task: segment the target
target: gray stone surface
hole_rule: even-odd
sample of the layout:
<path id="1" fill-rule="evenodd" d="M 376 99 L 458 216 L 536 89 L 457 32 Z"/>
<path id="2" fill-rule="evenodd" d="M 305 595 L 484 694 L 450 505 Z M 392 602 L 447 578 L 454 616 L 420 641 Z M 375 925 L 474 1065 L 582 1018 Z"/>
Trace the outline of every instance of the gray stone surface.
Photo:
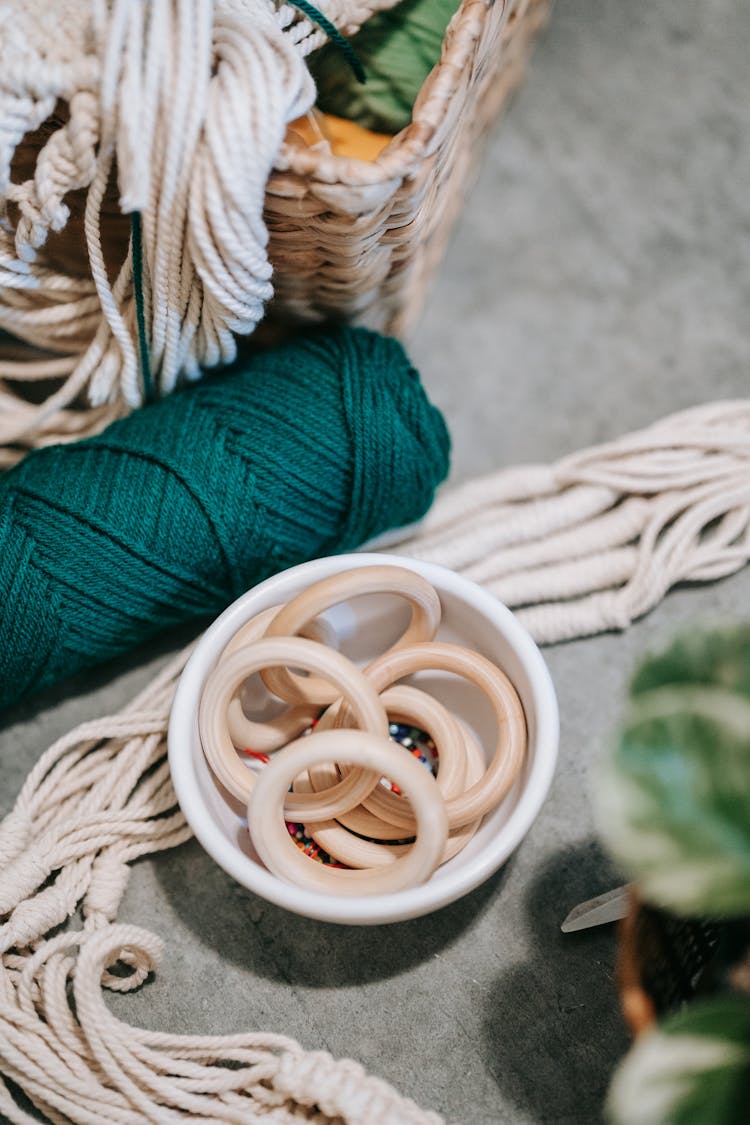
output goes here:
<path id="1" fill-rule="evenodd" d="M 560 0 L 523 88 L 489 141 L 480 178 L 469 198 L 411 348 L 431 394 L 447 413 L 454 440 L 454 480 L 517 462 L 545 460 L 638 427 L 679 408 L 714 398 L 746 395 L 750 291 L 750 136 L 747 125 L 750 6 L 734 0 L 689 5 L 676 0 Z M 559 695 L 562 719 L 561 763 L 549 800 L 527 839 L 500 873 L 467 899 L 428 918 L 381 929 L 337 928 L 293 917 L 250 896 L 219 871 L 195 843 L 136 866 L 121 915 L 163 934 L 171 950 L 155 980 L 135 996 L 112 999 L 118 1014 L 150 1027 L 206 1033 L 261 1028 L 293 1035 L 307 1045 L 354 1057 L 420 1102 L 465 1125 L 580 1125 L 598 1121 L 609 1076 L 627 1041 L 617 1010 L 611 928 L 563 937 L 558 923 L 576 901 L 609 888 L 616 879 L 596 842 L 591 811 L 592 772 L 607 747 L 633 664 L 683 625 L 743 615 L 750 591 L 750 571 L 718 584 L 672 593 L 658 609 L 626 633 L 552 647 L 546 653 Z M 41 750 L 74 723 L 121 706 L 177 643 L 173 637 L 160 652 L 141 653 L 54 690 L 5 716 L 0 734 L 0 804 L 6 809 Z"/>

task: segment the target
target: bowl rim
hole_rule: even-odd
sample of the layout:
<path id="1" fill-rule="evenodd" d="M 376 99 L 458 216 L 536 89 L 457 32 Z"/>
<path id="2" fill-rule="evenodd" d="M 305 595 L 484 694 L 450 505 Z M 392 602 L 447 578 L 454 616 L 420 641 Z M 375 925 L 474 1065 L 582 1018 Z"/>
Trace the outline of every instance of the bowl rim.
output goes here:
<path id="1" fill-rule="evenodd" d="M 202 847 L 224 871 L 252 892 L 282 908 L 319 921 L 363 925 L 402 921 L 428 914 L 468 894 L 486 880 L 508 859 L 532 826 L 549 792 L 558 758 L 559 718 L 557 699 L 550 672 L 535 642 L 510 609 L 478 584 L 439 564 L 392 554 L 359 552 L 321 557 L 278 572 L 244 593 L 222 612 L 201 635 L 182 672 L 176 688 L 168 726 L 168 760 L 175 793 L 184 817 Z M 370 565 L 404 566 L 416 571 L 438 588 L 454 592 L 499 629 L 527 672 L 535 712 L 536 750 L 524 786 L 499 835 L 469 864 L 444 873 L 437 882 L 431 879 L 417 887 L 377 896 L 337 896 L 306 890 L 278 878 L 228 842 L 208 810 L 193 758 L 196 707 L 206 674 L 233 633 L 262 607 L 256 601 L 269 605 L 287 596 L 285 592 L 274 598 L 274 594 L 302 575 L 312 582 L 343 569 Z"/>

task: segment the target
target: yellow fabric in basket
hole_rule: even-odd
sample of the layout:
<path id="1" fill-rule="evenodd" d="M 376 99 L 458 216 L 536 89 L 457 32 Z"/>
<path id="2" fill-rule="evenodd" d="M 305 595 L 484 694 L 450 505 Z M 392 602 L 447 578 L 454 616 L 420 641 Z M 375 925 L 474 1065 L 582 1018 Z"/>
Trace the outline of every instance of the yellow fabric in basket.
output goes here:
<path id="1" fill-rule="evenodd" d="M 314 110 L 314 114 L 308 114 L 292 122 L 288 127 L 287 140 L 301 142 L 309 147 L 327 144 L 333 155 L 350 157 L 369 162 L 374 161 L 380 153 L 392 139 L 390 135 L 373 132 L 351 121 Z"/>

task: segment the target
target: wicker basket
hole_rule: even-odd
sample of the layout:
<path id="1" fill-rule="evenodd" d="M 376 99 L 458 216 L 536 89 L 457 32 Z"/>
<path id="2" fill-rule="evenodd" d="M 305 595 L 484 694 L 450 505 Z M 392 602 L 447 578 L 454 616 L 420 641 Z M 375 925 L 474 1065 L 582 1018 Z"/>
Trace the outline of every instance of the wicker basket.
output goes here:
<path id="1" fill-rule="evenodd" d="M 428 281 L 439 262 L 477 161 L 483 136 L 512 90 L 519 84 L 534 35 L 547 21 L 552 0 L 464 0 L 446 33 L 441 60 L 425 82 L 414 109 L 412 123 L 396 136 L 372 164 L 286 144 L 267 188 L 265 215 L 270 234 L 270 257 L 274 267 L 275 298 L 268 315 L 277 321 L 353 320 L 401 335 L 420 310 Z"/>
<path id="2" fill-rule="evenodd" d="M 533 38 L 548 18 L 553 0 L 464 0 L 446 33 L 441 60 L 426 80 L 414 108 L 412 123 L 392 139 L 374 162 L 329 155 L 287 141 L 267 186 L 265 219 L 268 226 L 275 295 L 260 336 L 277 337 L 281 325 L 291 322 L 353 320 L 400 335 L 420 310 L 428 281 L 438 264 L 480 154 L 481 140 L 510 93 L 520 83 Z M 69 194 L 70 219 L 63 231 L 51 233 L 44 248 L 45 264 L 70 276 L 89 277 L 90 269 L 83 231 L 85 193 Z M 129 218 L 120 213 L 117 182 L 113 176 L 102 203 L 102 234 L 105 260 L 113 277 L 128 250 Z M 66 116 L 64 107 L 19 145 L 12 167 L 15 181 L 32 177 L 39 151 Z"/>
<path id="3" fill-rule="evenodd" d="M 275 296 L 261 325 L 240 346 L 252 348 L 273 344 L 305 321 L 355 321 L 402 336 L 421 307 L 428 281 L 440 260 L 481 149 L 481 139 L 511 91 L 519 84 L 532 39 L 548 17 L 552 0 L 463 0 L 447 30 L 440 60 L 425 81 L 414 106 L 411 123 L 387 143 L 373 162 L 334 155 L 306 145 L 295 128 L 289 131 L 267 185 L 264 207 Z M 6 423 L 0 444 L 0 467 L 11 465 L 36 444 L 93 433 L 125 409 L 121 385 L 125 351 L 116 345 L 111 322 L 94 290 L 84 216 L 90 200 L 87 185 L 66 191 L 67 222 L 59 229 L 50 229 L 35 262 L 45 285 L 12 286 L 2 295 L 6 316 L 2 323 L 16 335 L 0 335 L 0 355 L 15 372 L 4 388 Z M 120 273 L 129 256 L 131 218 L 120 211 L 120 184 L 114 168 L 98 206 L 102 262 L 111 283 Z M 68 101 L 60 94 L 53 112 L 19 140 L 10 166 L 13 184 L 34 183 L 41 153 L 69 116 Z M 135 355 L 135 302 L 125 280 L 118 313 L 129 337 L 128 355 Z M 340 0 L 342 11 L 374 10 L 370 0 Z M 88 396 L 96 379 L 107 402 L 91 411 Z M 39 363 L 56 353 L 52 378 L 40 382 Z M 198 352 L 193 359 L 205 366 L 218 358 Z M 100 346 L 107 349 L 104 359 L 87 360 Z M 15 202 L 9 209 L 11 226 L 19 219 Z M 175 369 L 168 372 L 168 391 L 180 373 Z M 225 310 L 223 329 L 231 328 L 231 310 Z"/>

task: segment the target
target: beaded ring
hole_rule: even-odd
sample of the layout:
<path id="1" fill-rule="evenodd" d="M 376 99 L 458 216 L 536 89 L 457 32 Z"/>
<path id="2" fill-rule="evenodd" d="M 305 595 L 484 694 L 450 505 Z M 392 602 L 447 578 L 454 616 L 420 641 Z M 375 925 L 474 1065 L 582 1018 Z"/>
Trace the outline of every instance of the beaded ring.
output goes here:
<path id="1" fill-rule="evenodd" d="M 263 638 L 231 654 L 214 669 L 207 679 L 202 692 L 198 716 L 200 738 L 205 756 L 216 777 L 238 799 L 246 802 L 257 782 L 257 775 L 243 764 L 230 737 L 226 719 L 227 705 L 245 678 L 260 669 L 275 665 L 290 666 L 320 672 L 345 697 L 361 728 L 387 739 L 389 726 L 385 709 L 375 689 L 359 669 L 338 652 L 305 638 Z M 326 820 L 339 815 L 361 803 L 379 781 L 380 775 L 356 769 L 324 793 L 309 795 L 288 795 L 285 810 L 290 820 Z"/>
<path id="2" fill-rule="evenodd" d="M 430 642 L 387 652 L 375 660 L 364 672 L 379 692 L 403 677 L 422 671 L 439 670 L 454 673 L 473 683 L 485 693 L 492 707 L 498 726 L 498 735 L 495 752 L 481 779 L 462 793 L 447 800 L 446 805 L 450 829 L 457 828 L 485 815 L 503 799 L 518 776 L 525 757 L 527 740 L 525 716 L 518 694 L 506 675 L 488 659 L 478 653 L 460 646 L 443 642 Z M 396 797 L 378 785 L 363 802 L 365 808 L 383 819 L 387 818 L 412 833 L 415 826 L 413 818 Z M 343 725 L 348 722 L 348 707 L 343 705 L 336 720 Z"/>
<path id="3" fill-rule="evenodd" d="M 434 779 L 415 759 L 387 739 L 363 730 L 333 730 L 312 734 L 298 740 L 278 752 L 261 772 L 248 802 L 248 824 L 253 843 L 261 859 L 274 874 L 300 886 L 342 895 L 385 894 L 423 883 L 438 866 L 446 841 L 448 829 L 444 803 Z M 288 787 L 301 772 L 331 760 L 352 763 L 368 774 L 372 771 L 393 778 L 410 798 L 418 826 L 415 842 L 398 857 L 391 857 L 386 866 L 365 870 L 338 869 L 316 863 L 301 853 L 289 835 L 284 819 Z"/>
<path id="4" fill-rule="evenodd" d="M 351 867 L 371 867 L 382 866 L 389 862 L 389 854 L 397 857 L 403 853 L 408 843 L 383 843 L 384 835 L 382 831 L 383 823 L 368 813 L 382 829 L 374 839 L 362 839 L 341 827 L 345 818 L 314 825 L 303 825 L 305 834 L 334 859 Z M 485 769 L 485 759 L 476 738 L 459 719 L 453 719 L 464 737 L 466 770 L 465 780 L 470 786 L 481 778 Z M 472 822 L 450 832 L 440 859 L 441 866 L 463 849 L 480 826 L 481 817 Z M 305 776 L 301 775 L 294 783 L 295 792 L 311 792 L 309 774 L 317 774 L 327 767 L 317 767 Z M 403 841 L 405 834 L 403 829 L 395 829 L 399 840 Z M 440 770 L 436 778 L 439 784 Z"/>
<path id="5" fill-rule="evenodd" d="M 238 692 L 230 699 L 227 710 L 227 724 L 231 739 L 237 748 L 250 747 L 254 752 L 269 753 L 300 736 L 317 716 L 319 709 L 313 705 L 299 705 L 290 707 L 275 718 L 260 722 L 249 720 L 244 711 Z M 265 635 L 268 626 L 282 607 L 277 604 L 261 612 L 244 624 L 230 640 L 219 658 L 219 664 L 235 652 Z M 333 648 L 336 640 L 334 630 L 323 619 L 316 619 L 306 624 L 300 631 L 300 635 Z"/>
<path id="6" fill-rule="evenodd" d="M 433 640 L 440 623 L 442 611 L 439 595 L 426 580 L 411 570 L 396 566 L 380 565 L 359 568 L 331 576 L 311 585 L 284 606 L 268 626 L 266 636 L 288 636 L 298 634 L 307 623 L 340 602 L 366 594 L 393 594 L 401 596 L 411 604 L 412 614 L 408 627 L 389 652 L 419 642 Z M 273 693 L 290 703 L 331 704 L 337 697 L 330 685 L 318 677 L 310 676 L 303 679 L 286 669 L 270 667 L 261 673 L 264 683 Z"/>

